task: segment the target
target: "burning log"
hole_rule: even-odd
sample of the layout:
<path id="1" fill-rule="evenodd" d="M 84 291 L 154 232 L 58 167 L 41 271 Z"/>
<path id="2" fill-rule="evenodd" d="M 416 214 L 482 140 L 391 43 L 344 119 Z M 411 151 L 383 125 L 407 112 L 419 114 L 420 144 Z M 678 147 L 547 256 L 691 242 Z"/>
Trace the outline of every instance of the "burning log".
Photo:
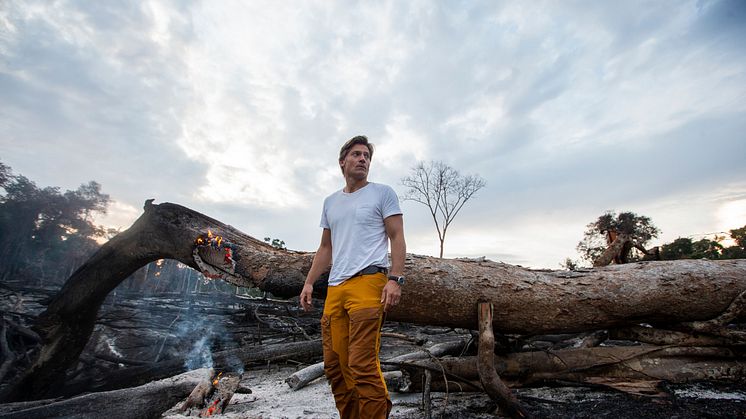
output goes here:
<path id="1" fill-rule="evenodd" d="M 179 410 L 182 412 L 194 407 L 203 407 L 205 403 L 205 399 L 213 392 L 214 388 L 213 380 L 215 379 L 215 370 L 211 368 L 208 372 L 208 374 L 192 391 L 187 398 L 187 399 Z"/>
<path id="2" fill-rule="evenodd" d="M 228 405 L 234 393 L 238 390 L 242 375 L 230 373 L 224 374 L 221 371 L 216 377 L 214 369 L 210 369 L 208 376 L 199 383 L 192 391 L 182 406 L 178 411 L 185 412 L 188 416 L 192 409 L 199 409 L 199 417 L 207 417 L 223 413 Z M 250 389 L 242 388 L 242 392 L 246 392 L 251 393 Z"/>
<path id="3" fill-rule="evenodd" d="M 388 320 L 473 329 L 477 326 L 476 301 L 492 302 L 496 308 L 494 328 L 501 333 L 534 334 L 577 332 L 635 325 L 643 322 L 659 325 L 672 325 L 706 321 L 720 316 L 746 288 L 746 260 L 685 260 L 614 265 L 582 272 L 538 271 L 485 260 L 445 259 L 408 255 L 405 267 L 409 279 L 400 304 L 388 313 Z M 36 327 L 45 341 L 34 363 L 0 399 L 7 401 L 47 396 L 60 386 L 67 370 L 78 358 L 92 332 L 98 310 L 108 293 L 143 265 L 161 258 L 174 259 L 200 270 L 194 255 L 195 239 L 209 231 L 237 247 L 230 253 L 236 267 L 223 265 L 222 279 L 240 286 L 254 286 L 278 296 L 298 296 L 314 254 L 277 249 L 218 221 L 184 207 L 173 204 L 154 205 L 148 200 L 144 213 L 131 227 L 108 242 L 74 273 L 38 319 Z M 710 334 L 726 333 L 727 329 L 722 326 L 706 332 Z M 204 263 L 211 249 L 197 250 Z M 728 337 L 743 343 L 746 338 L 732 333 Z M 317 297 L 323 294 L 324 285 L 318 280 Z"/>
<path id="4" fill-rule="evenodd" d="M 212 382 L 216 389 L 216 390 L 211 397 L 206 403 L 206 407 L 200 412 L 200 417 L 207 417 L 224 413 L 233 395 L 237 391 L 241 379 L 241 375 L 231 374 L 226 374 L 226 376 L 217 378 Z"/>

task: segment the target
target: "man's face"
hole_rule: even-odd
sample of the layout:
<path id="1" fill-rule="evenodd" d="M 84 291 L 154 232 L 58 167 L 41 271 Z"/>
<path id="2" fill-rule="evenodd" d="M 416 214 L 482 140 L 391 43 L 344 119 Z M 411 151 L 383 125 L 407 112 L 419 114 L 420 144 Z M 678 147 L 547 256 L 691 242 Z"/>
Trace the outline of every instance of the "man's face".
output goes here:
<path id="1" fill-rule="evenodd" d="M 355 144 L 347 154 L 344 160 L 340 161 L 340 166 L 342 167 L 345 178 L 352 177 L 357 180 L 364 180 L 367 178 L 370 162 L 370 153 L 367 146 L 362 144 Z"/>

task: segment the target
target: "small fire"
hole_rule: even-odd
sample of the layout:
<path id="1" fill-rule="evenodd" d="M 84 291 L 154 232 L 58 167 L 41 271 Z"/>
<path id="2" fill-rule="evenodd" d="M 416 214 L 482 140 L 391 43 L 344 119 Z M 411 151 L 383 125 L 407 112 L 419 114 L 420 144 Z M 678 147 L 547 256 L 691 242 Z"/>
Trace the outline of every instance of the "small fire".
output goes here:
<path id="1" fill-rule="evenodd" d="M 220 401 L 219 397 L 218 399 L 214 400 L 210 406 L 207 409 L 205 413 L 205 416 L 212 416 L 217 411 L 218 407 L 219 406 L 217 406 Z"/>
<path id="2" fill-rule="evenodd" d="M 220 372 L 215 378 L 212 383 L 213 383 L 213 386 L 217 386 L 222 375 L 222 372 Z"/>
<path id="3" fill-rule="evenodd" d="M 208 229 L 206 234 L 201 234 L 195 239 L 193 253 L 194 260 L 205 278 L 205 284 L 210 279 L 224 279 L 235 272 L 236 262 L 235 258 L 240 257 L 237 251 L 239 247 Z"/>
<path id="4" fill-rule="evenodd" d="M 237 246 L 227 241 L 221 236 L 213 234 L 211 230 L 208 229 L 207 234 L 200 234 L 195 241 L 195 246 L 203 248 L 208 247 L 222 253 L 222 262 L 225 266 L 219 267 L 224 270 L 228 268 L 232 269 L 235 267 L 234 252 L 237 248 Z M 212 274 L 203 272 L 204 275 L 209 278 L 220 278 L 221 274 Z"/>

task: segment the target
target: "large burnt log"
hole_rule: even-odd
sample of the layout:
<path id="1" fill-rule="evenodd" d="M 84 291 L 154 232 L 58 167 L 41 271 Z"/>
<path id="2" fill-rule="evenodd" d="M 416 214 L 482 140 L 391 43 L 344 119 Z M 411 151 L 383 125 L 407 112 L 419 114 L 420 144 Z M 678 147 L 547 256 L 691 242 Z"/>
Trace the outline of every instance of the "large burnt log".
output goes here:
<path id="1" fill-rule="evenodd" d="M 651 262 L 612 266 L 579 272 L 555 271 L 538 271 L 486 260 L 446 259 L 408 255 L 405 267 L 408 279 L 400 304 L 387 315 L 389 320 L 475 329 L 477 324 L 476 305 L 478 301 L 491 302 L 496 307 L 493 328 L 500 333 L 538 334 L 557 332 L 573 332 L 640 323 L 667 324 L 707 320 L 719 317 L 746 288 L 746 260 Z M 144 214 L 128 229 L 110 240 L 73 274 L 38 319 L 36 329 L 44 339 L 39 355 L 33 364 L 1 399 L 7 401 L 44 397 L 63 380 L 65 370 L 77 359 L 92 332 L 98 310 L 107 294 L 141 266 L 161 258 L 174 259 L 199 270 L 194 254 L 195 239 L 209 231 L 238 246 L 234 251 L 235 271 L 224 280 L 240 286 L 254 286 L 278 296 L 290 297 L 299 294 L 314 253 L 276 249 L 221 222 L 179 205 L 167 203 L 156 205 L 147 200 Z M 320 296 L 324 286 L 318 286 Z"/>
<path id="2" fill-rule="evenodd" d="M 160 417 L 162 413 L 187 396 L 200 379 L 194 375 L 185 374 L 184 376 L 178 376 L 150 383 L 137 387 L 105 392 L 92 393 L 64 400 L 50 400 L 0 405 L 0 416 L 4 418 L 15 418 L 19 419 L 36 418 L 120 418 L 153 418 Z"/>
<path id="3" fill-rule="evenodd" d="M 495 371 L 512 387 L 520 387 L 552 382 L 603 385 L 614 388 L 616 383 L 651 382 L 689 383 L 701 381 L 742 382 L 746 374 L 746 361 L 742 350 L 718 347 L 676 347 L 648 345 L 562 349 L 554 351 L 535 351 L 498 355 L 494 361 Z M 445 386 L 442 377 L 447 376 L 450 383 L 450 391 L 471 390 L 480 377 L 477 357 L 469 356 L 458 358 L 444 358 L 437 360 L 419 360 L 401 364 L 407 374 L 406 384 L 408 391 L 417 391 L 425 370 L 435 371 L 433 385 L 436 390 L 445 391 Z"/>

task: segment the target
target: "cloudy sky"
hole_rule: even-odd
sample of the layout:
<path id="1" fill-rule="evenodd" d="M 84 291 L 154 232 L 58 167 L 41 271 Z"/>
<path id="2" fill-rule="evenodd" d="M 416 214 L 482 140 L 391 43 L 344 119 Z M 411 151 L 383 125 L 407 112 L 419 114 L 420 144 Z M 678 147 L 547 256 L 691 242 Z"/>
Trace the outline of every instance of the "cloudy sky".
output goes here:
<path id="1" fill-rule="evenodd" d="M 606 210 L 628 210 L 651 217 L 663 233 L 655 243 L 742 227 L 746 221 L 746 1 L 712 1 L 398 1 L 354 2 L 342 1 L 0 1 L 0 161 L 41 185 L 70 189 L 96 179 L 115 202 L 101 222 L 126 229 L 140 213 L 144 200 L 180 203 L 232 225 L 253 236 L 282 238 L 291 249 L 316 250 L 321 231 L 318 224 L 323 197 L 344 185 L 336 160 L 339 146 L 352 135 L 365 134 L 378 146 L 369 178 L 405 192 L 399 181 L 418 160 L 441 160 L 467 174 L 480 174 L 488 183 L 454 221 L 446 241 L 445 257 L 477 256 L 539 268 L 557 268 L 566 256 L 577 258 L 575 247 L 587 225 Z M 409 252 L 437 255 L 437 237 L 425 206 L 403 202 Z"/>

